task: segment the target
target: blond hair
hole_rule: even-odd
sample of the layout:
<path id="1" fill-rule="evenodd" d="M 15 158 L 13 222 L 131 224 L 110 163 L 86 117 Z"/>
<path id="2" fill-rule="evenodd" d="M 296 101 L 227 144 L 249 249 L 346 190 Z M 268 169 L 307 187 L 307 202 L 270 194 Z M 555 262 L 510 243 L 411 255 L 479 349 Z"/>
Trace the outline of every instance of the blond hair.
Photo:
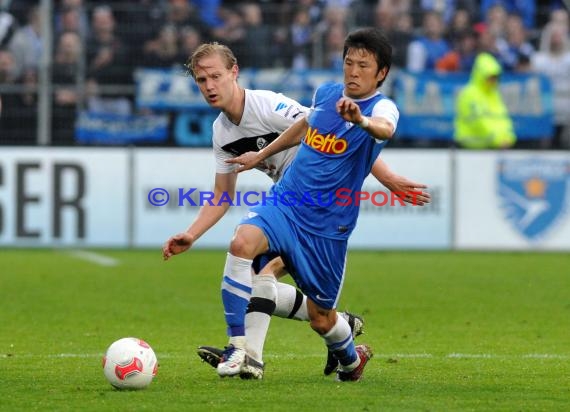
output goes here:
<path id="1" fill-rule="evenodd" d="M 230 48 L 217 42 L 210 43 L 205 43 L 200 45 L 192 54 L 185 65 L 190 75 L 195 78 L 196 67 L 202 58 L 215 54 L 220 55 L 227 69 L 232 69 L 233 65 L 237 65 L 237 60 Z"/>

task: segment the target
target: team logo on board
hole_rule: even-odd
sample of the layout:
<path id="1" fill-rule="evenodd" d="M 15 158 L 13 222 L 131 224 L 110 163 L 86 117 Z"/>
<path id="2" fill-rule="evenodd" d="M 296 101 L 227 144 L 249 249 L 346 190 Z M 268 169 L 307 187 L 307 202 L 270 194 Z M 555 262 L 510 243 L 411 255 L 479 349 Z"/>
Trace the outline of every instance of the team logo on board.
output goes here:
<path id="1" fill-rule="evenodd" d="M 498 193 L 503 211 L 506 218 L 517 231 L 530 241 L 537 240 L 546 234 L 566 212 L 566 208 L 570 200 L 568 194 L 570 190 L 570 161 L 563 159 L 555 159 L 548 157 L 532 157 L 521 159 L 503 159 L 499 161 L 497 174 L 498 182 Z"/>

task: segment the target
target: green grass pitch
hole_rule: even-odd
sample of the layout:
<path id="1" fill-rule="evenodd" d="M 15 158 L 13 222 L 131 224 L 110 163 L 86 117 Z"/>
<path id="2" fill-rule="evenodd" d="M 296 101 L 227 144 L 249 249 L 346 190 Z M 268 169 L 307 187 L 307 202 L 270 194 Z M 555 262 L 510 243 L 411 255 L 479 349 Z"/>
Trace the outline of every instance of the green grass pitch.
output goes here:
<path id="1" fill-rule="evenodd" d="M 221 380 L 212 368 L 200 362 L 194 351 L 201 344 L 224 346 L 226 341 L 219 287 L 226 252 L 195 250 L 163 263 L 160 250 L 126 251 L 92 251 L 116 260 L 117 266 L 102 266 L 66 250 L 0 250 L 0 410 L 83 411 L 382 411 L 399 410 L 418 411 L 482 410 L 493 411 L 570 411 L 570 254 L 557 253 L 391 252 L 350 252 L 340 309 L 347 309 L 365 316 L 365 334 L 357 339 L 370 345 L 375 353 L 360 383 L 338 383 L 322 374 L 325 357 L 325 345 L 306 323 L 273 318 L 265 348 L 266 373 L 263 381 L 243 381 L 238 378 Z M 124 392 L 114 390 L 103 378 L 101 356 L 112 341 L 125 336 L 137 336 L 152 344 L 161 365 L 156 379 L 146 391 Z"/>

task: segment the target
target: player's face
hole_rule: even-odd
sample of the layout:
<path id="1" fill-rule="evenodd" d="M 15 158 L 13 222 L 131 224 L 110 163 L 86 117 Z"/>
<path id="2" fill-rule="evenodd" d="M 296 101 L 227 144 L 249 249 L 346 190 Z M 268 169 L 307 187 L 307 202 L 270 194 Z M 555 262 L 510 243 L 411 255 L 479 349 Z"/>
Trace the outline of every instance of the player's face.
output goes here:
<path id="1" fill-rule="evenodd" d="M 227 69 L 224 61 L 221 56 L 216 54 L 205 57 L 199 60 L 196 66 L 195 73 L 195 80 L 199 88 L 207 103 L 212 107 L 224 110 L 230 106 L 234 97 L 235 90 L 237 89 L 237 81 L 238 67 L 234 65 L 231 69 Z"/>
<path id="2" fill-rule="evenodd" d="M 364 49 L 351 49 L 347 51 L 343 66 L 345 91 L 346 96 L 355 99 L 359 99 L 368 97 L 372 95 L 376 92 L 378 82 L 384 78 L 387 72 L 387 68 L 378 71 L 378 65 L 373 54 Z"/>

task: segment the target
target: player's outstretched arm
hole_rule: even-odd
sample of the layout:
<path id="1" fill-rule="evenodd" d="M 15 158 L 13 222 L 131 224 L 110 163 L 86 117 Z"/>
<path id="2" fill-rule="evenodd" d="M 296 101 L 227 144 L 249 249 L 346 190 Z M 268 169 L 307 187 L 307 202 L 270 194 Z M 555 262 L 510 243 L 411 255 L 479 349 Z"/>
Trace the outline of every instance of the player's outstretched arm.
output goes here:
<path id="1" fill-rule="evenodd" d="M 187 250 L 192 246 L 193 240 L 190 234 L 186 232 L 183 232 L 170 237 L 163 246 L 162 251 L 164 260 L 167 260 L 171 257 Z"/>
<path id="2" fill-rule="evenodd" d="M 389 190 L 404 201 L 413 205 L 422 206 L 431 202 L 431 195 L 422 189 L 427 189 L 427 185 L 410 180 L 391 171 L 387 164 L 379 157 L 378 157 L 372 167 L 371 174 L 382 184 Z"/>
<path id="3" fill-rule="evenodd" d="M 215 178 L 214 195 L 213 199 L 202 206 L 196 218 L 186 231 L 170 237 L 165 243 L 163 247 L 163 258 L 166 260 L 189 249 L 196 241 L 222 218 L 229 208 L 230 204 L 226 200 L 228 195 L 233 202 L 237 178 L 237 174 L 229 173 L 225 174 L 217 173 Z M 224 195 L 224 202 L 220 201 Z"/>
<path id="4" fill-rule="evenodd" d="M 351 99 L 344 97 L 339 99 L 336 105 L 337 112 L 340 114 L 343 119 L 359 126 L 365 130 L 373 138 L 381 140 L 391 139 L 395 131 L 394 126 L 390 121 L 381 117 L 369 117 L 363 116 L 358 105 Z"/>
<path id="5" fill-rule="evenodd" d="M 227 159 L 225 163 L 230 163 L 238 165 L 235 172 L 242 172 L 254 168 L 269 157 L 275 154 L 297 145 L 300 143 L 308 128 L 308 123 L 304 117 L 294 123 L 288 128 L 276 139 L 270 144 L 268 146 L 257 152 L 247 152 L 242 155 L 232 159 Z"/>

